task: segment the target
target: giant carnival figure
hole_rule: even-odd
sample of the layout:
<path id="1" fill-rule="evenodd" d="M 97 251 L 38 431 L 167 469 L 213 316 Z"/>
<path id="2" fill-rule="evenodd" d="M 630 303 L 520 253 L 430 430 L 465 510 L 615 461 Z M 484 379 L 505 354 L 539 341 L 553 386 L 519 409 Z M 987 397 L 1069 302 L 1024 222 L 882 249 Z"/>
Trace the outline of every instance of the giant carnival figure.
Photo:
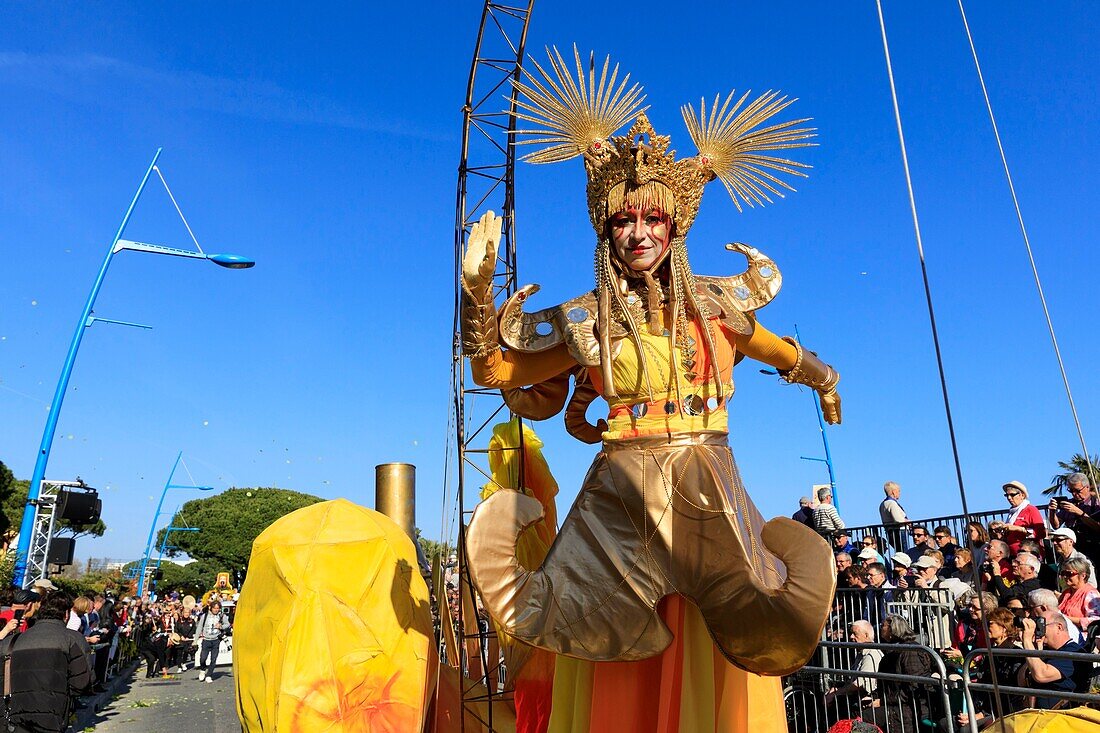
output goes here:
<path id="1" fill-rule="evenodd" d="M 528 142 L 544 146 L 524 159 L 539 164 L 583 158 L 589 213 L 596 234 L 594 290 L 553 308 L 525 314 L 521 305 L 538 286 L 524 286 L 496 311 L 491 288 L 502 221 L 489 212 L 472 228 L 463 262 L 462 342 L 477 384 L 501 389 L 514 412 L 543 420 L 565 407 L 570 377 L 576 382 L 566 415 L 567 428 L 576 438 L 603 444 L 546 558 L 538 568 L 526 568 L 516 559 L 516 539 L 543 516 L 541 503 L 519 491 L 496 491 L 477 509 L 466 536 L 471 573 L 489 612 L 502 629 L 521 642 L 560 654 L 554 683 L 550 731 L 785 731 L 778 677 L 805 665 L 820 637 L 835 585 L 830 548 L 813 530 L 783 517 L 765 523 L 746 494 L 727 439 L 733 366 L 745 356 L 775 367 L 786 381 L 816 389 L 827 422 L 840 423 L 839 374 L 792 338 L 775 336 L 755 315 L 777 294 L 782 279 L 775 263 L 751 247 L 726 245 L 748 257 L 749 270 L 734 276 L 696 276 L 689 265 L 686 240 L 707 182 L 720 179 L 737 206 L 762 204 L 788 185 L 779 178 L 808 166 L 775 155 L 773 151 L 806 146 L 813 133 L 798 121 L 768 122 L 793 101 L 770 92 L 746 104 L 747 96 L 682 110 L 697 155 L 676 160 L 667 136 L 656 134 L 642 108 L 641 90 L 608 66 L 583 65 L 575 48 L 576 75 L 556 49 L 550 55 L 550 73 L 540 66 L 517 84 L 525 97 L 519 117 L 537 126 Z M 594 427 L 583 416 L 597 394 L 608 403 L 607 419 Z"/>

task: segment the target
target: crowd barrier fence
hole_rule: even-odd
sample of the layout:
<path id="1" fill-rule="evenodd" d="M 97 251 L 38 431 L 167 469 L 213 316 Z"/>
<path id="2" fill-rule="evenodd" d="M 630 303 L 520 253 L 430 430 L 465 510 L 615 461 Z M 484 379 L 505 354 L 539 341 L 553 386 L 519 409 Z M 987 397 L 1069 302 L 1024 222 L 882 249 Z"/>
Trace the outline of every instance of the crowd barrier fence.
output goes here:
<path id="1" fill-rule="evenodd" d="M 1011 507 L 1006 509 L 974 513 L 968 515 L 960 514 L 912 520 L 909 526 L 916 525 L 925 526 L 931 535 L 937 526 L 945 526 L 951 529 L 951 535 L 957 539 L 960 546 L 967 546 L 966 525 L 968 521 L 977 521 L 987 527 L 993 521 L 1006 521 L 1011 513 Z M 859 544 L 865 536 L 870 535 L 885 541 L 893 551 L 902 551 L 912 546 L 912 538 L 906 525 L 871 524 L 852 527 L 848 527 L 844 530 L 855 544 Z"/>
<path id="2" fill-rule="evenodd" d="M 810 664 L 784 679 L 784 698 L 789 733 L 825 733 L 836 720 L 860 718 L 874 722 L 886 733 L 979 733 L 977 717 L 971 714 L 963 727 L 956 725 L 956 714 L 975 710 L 976 693 L 991 697 L 994 685 L 971 681 L 970 674 L 960 674 L 958 669 L 949 670 L 938 653 L 926 644 L 866 644 L 837 641 L 822 641 L 814 660 L 848 660 L 843 667 L 832 663 Z M 993 657 L 1013 657 L 1066 658 L 1091 665 L 1086 692 L 1055 691 L 1016 686 L 1016 680 L 997 681 L 1006 713 L 1012 712 L 1011 696 L 1029 696 L 1038 694 L 1070 704 L 1080 704 L 1100 709 L 1100 676 L 1100 653 L 1062 652 L 1047 650 L 993 649 Z M 926 654 L 932 663 L 933 673 L 930 677 L 862 671 L 854 668 L 855 661 L 865 649 L 877 649 L 885 653 L 914 651 Z M 827 692 L 852 680 L 862 681 L 860 694 L 829 698 Z M 986 652 L 979 647 L 965 656 L 962 669 L 970 669 L 972 661 Z M 909 686 L 908 694 L 885 692 L 883 688 L 891 682 Z M 878 699 L 878 707 L 871 707 L 872 699 Z"/>

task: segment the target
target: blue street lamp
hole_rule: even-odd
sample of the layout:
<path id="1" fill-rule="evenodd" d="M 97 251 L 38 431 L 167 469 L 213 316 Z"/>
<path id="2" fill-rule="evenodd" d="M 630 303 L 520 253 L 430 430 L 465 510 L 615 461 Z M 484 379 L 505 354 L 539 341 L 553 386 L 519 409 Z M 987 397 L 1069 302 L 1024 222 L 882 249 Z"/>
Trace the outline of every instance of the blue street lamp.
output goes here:
<path id="1" fill-rule="evenodd" d="M 252 260 L 233 254 L 214 254 L 124 240 L 122 236 L 139 199 L 162 151 L 158 148 L 125 214 L 102 264 L 80 316 L 54 393 L 31 480 L 21 522 L 13 580 L 15 586 L 22 587 L 28 579 L 25 575 L 33 531 L 35 510 L 56 430 L 62 403 L 84 332 L 96 320 L 91 313 L 114 254 L 124 250 L 140 251 L 196 259 L 206 259 L 229 269 L 242 269 L 251 267 L 255 264 Z"/>
<path id="2" fill-rule="evenodd" d="M 834 505 L 839 512 L 840 506 L 839 498 L 837 491 L 834 467 L 823 414 L 817 394 L 811 390 L 811 398 L 814 405 L 825 454 L 825 458 L 800 456 L 802 460 L 821 462 L 826 464 L 830 480 L 830 490 L 832 494 Z M 761 374 L 776 375 L 779 373 L 773 370 L 760 369 Z M 797 325 L 795 325 L 795 337 L 800 343 L 800 338 Z"/>
<path id="3" fill-rule="evenodd" d="M 215 488 L 211 486 L 177 485 L 172 483 L 173 477 L 181 461 L 182 455 L 182 450 L 177 457 L 161 495 L 150 528 L 146 546 L 139 572 L 138 581 L 137 598 L 141 598 L 145 589 L 146 571 L 152 550 L 157 522 L 162 513 L 163 502 L 169 490 L 174 489 L 182 489 L 204 491 L 209 491 Z M 166 548 L 167 536 L 167 531 L 162 543 Z M 180 527 L 175 530 L 180 531 Z M 173 530 L 170 526 L 169 531 Z"/>
<path id="4" fill-rule="evenodd" d="M 157 561 L 153 571 L 153 580 L 150 585 L 152 591 L 156 586 L 156 574 L 160 569 L 164 555 L 169 550 L 179 549 L 178 547 L 168 545 L 168 539 L 171 533 L 176 532 L 194 532 L 201 531 L 200 528 L 192 527 L 180 527 L 174 526 L 175 517 L 179 514 L 179 507 L 177 507 L 169 526 L 166 528 L 158 553 Z"/>

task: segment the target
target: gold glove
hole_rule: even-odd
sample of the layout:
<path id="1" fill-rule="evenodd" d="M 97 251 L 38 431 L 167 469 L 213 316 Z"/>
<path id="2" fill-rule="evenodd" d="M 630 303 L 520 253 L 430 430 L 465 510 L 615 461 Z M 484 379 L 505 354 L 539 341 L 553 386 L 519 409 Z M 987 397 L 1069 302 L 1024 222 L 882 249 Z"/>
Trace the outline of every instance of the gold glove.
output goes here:
<path id="1" fill-rule="evenodd" d="M 462 349 L 465 356 L 473 358 L 482 357 L 499 348 L 498 320 L 492 292 L 492 280 L 496 267 L 497 245 L 501 237 L 502 220 L 489 210 L 473 226 L 467 241 L 467 249 L 462 262 Z"/>
<path id="2" fill-rule="evenodd" d="M 786 371 L 780 370 L 781 377 L 789 383 L 809 386 L 818 392 L 822 411 L 825 419 L 830 424 L 839 424 L 841 420 L 841 401 L 835 387 L 840 380 L 840 375 L 835 369 L 818 358 L 814 352 L 804 350 L 802 346 L 797 340 L 790 337 L 783 337 L 783 340 L 791 344 L 797 350 L 797 358 L 793 367 Z"/>

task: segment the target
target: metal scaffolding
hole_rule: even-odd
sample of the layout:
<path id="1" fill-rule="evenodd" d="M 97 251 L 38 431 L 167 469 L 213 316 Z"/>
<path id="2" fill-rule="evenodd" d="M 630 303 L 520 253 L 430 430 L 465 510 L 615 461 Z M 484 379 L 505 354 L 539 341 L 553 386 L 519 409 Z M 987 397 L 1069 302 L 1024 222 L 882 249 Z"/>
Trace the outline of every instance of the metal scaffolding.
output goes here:
<path id="1" fill-rule="evenodd" d="M 514 115 L 516 92 L 510 81 L 519 77 L 533 0 L 519 7 L 490 1 L 485 2 L 476 42 L 465 100 L 457 190 L 455 236 L 455 312 L 453 324 L 452 392 L 457 456 L 456 493 L 460 579 L 459 627 L 468 677 L 462 684 L 463 707 L 493 730 L 493 700 L 501 695 L 499 660 L 488 650 L 498 648 L 490 633 L 479 627 L 474 590 L 466 564 L 465 543 L 467 476 L 473 489 L 488 480 L 488 440 L 493 424 L 510 417 L 499 391 L 477 387 L 469 377 L 461 348 L 460 318 L 461 304 L 461 263 L 471 225 L 488 209 L 500 213 L 503 223 L 493 290 L 497 299 L 511 295 L 517 289 L 514 189 L 515 154 L 511 141 L 516 122 Z M 440 598 L 441 620 L 447 616 L 447 598 Z"/>

